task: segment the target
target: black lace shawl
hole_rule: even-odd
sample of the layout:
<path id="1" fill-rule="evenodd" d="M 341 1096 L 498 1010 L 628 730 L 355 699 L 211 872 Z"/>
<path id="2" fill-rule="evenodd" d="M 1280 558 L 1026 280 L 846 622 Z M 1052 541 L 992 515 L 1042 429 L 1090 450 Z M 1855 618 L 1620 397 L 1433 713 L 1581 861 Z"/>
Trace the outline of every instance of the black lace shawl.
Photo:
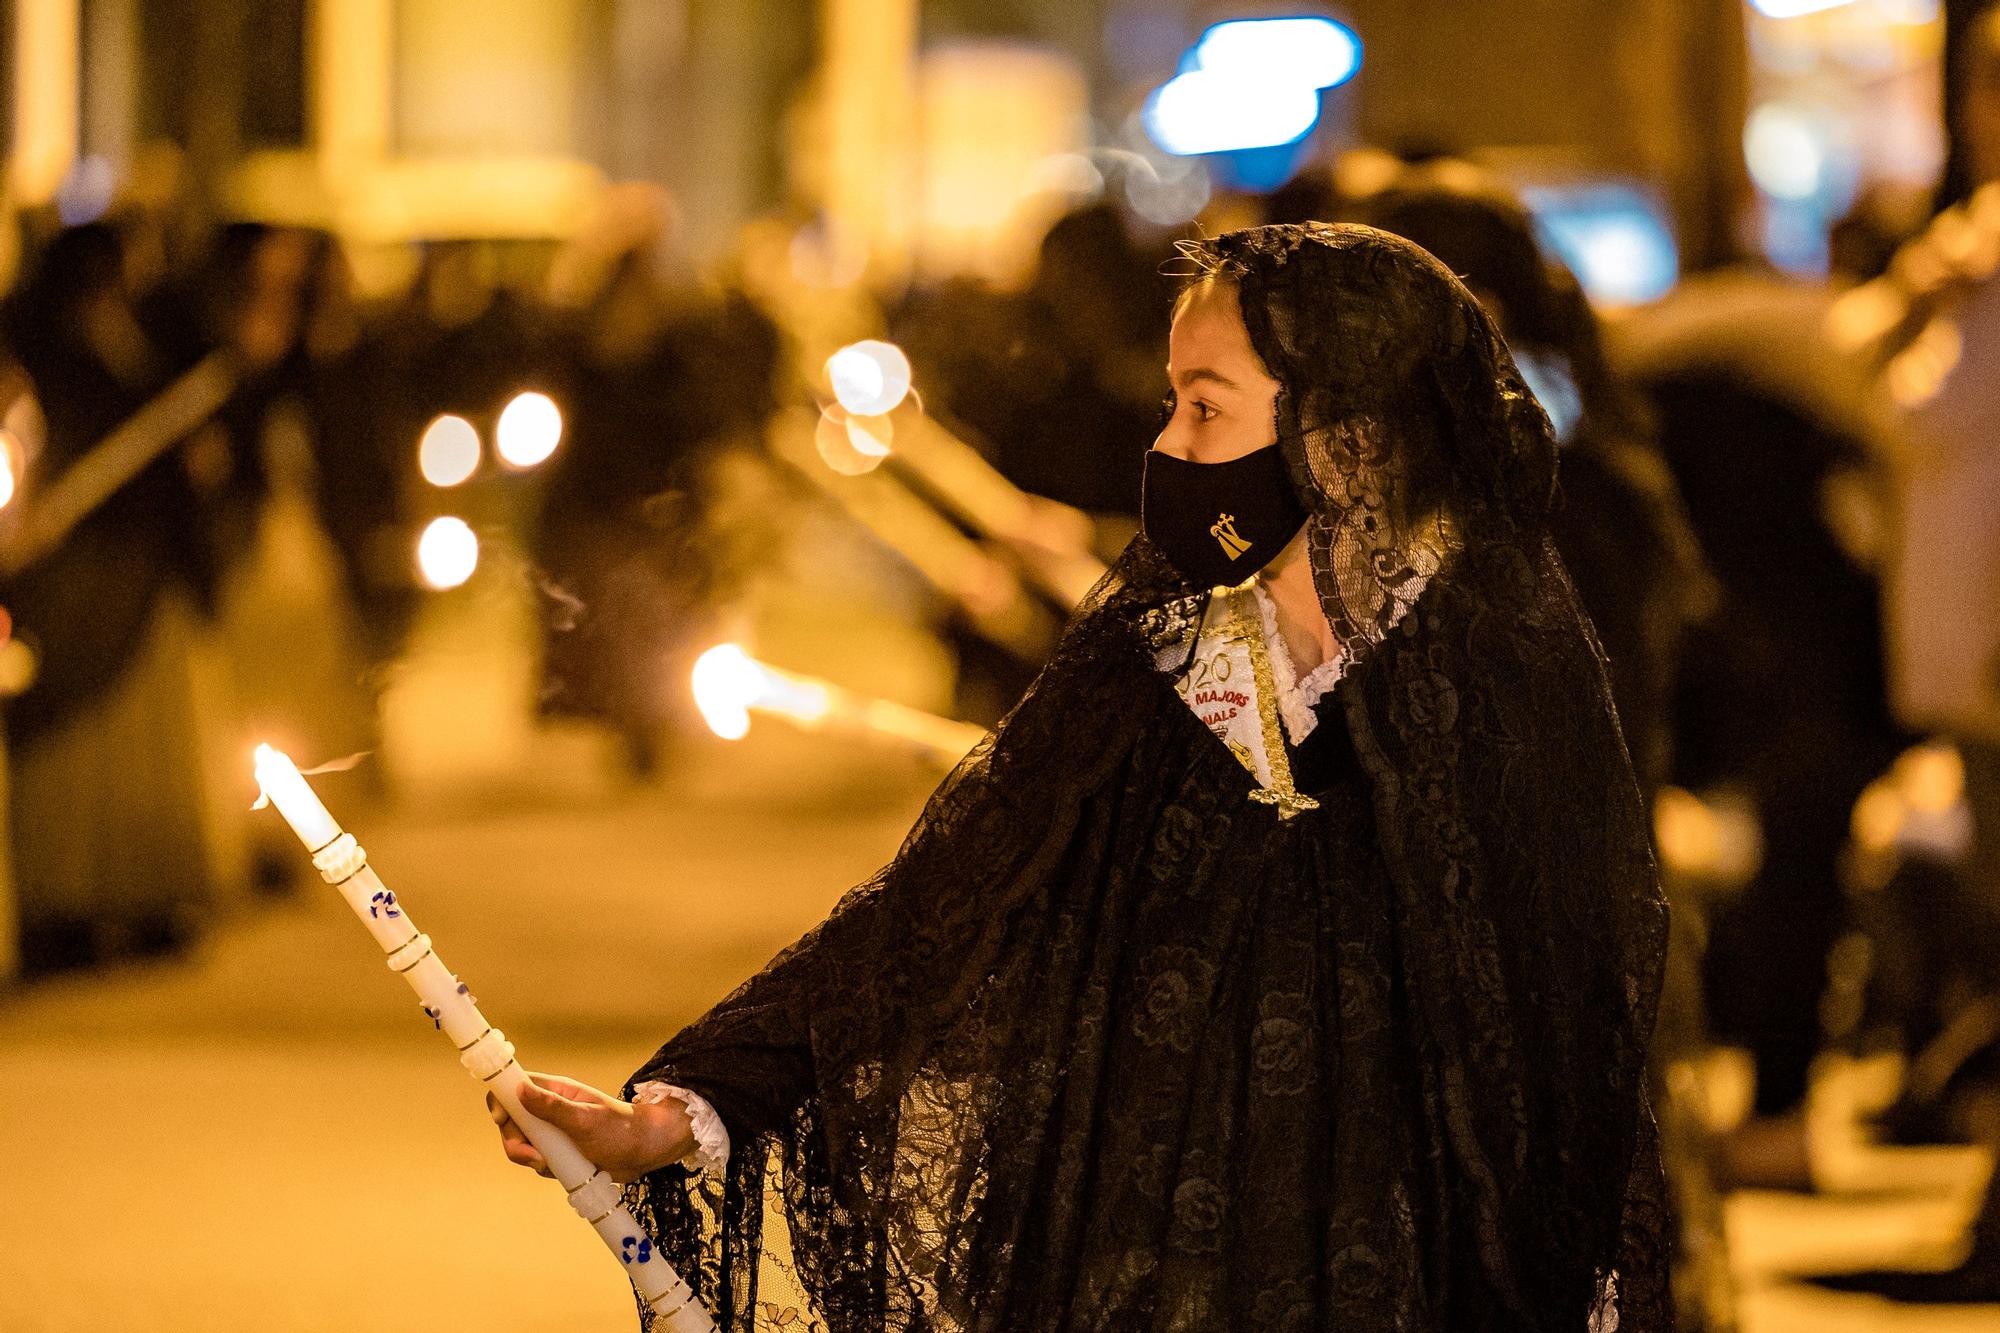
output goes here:
<path id="1" fill-rule="evenodd" d="M 1354 663 L 1339 686 L 1354 757 L 1316 810 L 1290 820 L 1246 799 L 1252 780 L 1175 694 L 1155 655 L 1190 632 L 1204 605 L 1141 536 L 1087 600 L 1032 690 L 941 786 L 893 862 L 632 1076 L 690 1086 L 717 1106 L 734 1144 L 722 1183 L 671 1166 L 633 1187 L 644 1220 L 726 1329 L 1625 1329 L 1665 1329 L 1663 1186 L 1642 1079 L 1666 926 L 1641 809 L 1596 646 L 1544 529 L 1556 455 L 1548 428 L 1477 303 L 1425 252 L 1377 231 L 1316 225 L 1229 233 L 1192 250 L 1205 275 L 1237 284 L 1254 345 L 1282 385 L 1278 432 L 1313 511 L 1310 546 L 1323 603 Z"/>

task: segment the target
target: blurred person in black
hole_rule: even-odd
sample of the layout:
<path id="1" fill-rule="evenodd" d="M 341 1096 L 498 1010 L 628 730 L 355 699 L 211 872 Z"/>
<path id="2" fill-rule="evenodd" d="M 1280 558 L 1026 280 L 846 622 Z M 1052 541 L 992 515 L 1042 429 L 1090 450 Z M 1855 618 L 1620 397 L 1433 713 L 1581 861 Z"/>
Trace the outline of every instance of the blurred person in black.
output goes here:
<path id="1" fill-rule="evenodd" d="M 962 423 L 997 468 L 1021 489 L 1098 514 L 1135 515 L 1139 473 L 1152 433 L 1157 367 L 1164 355 L 1163 327 L 1174 292 L 1159 270 L 1172 251 L 1138 239 L 1117 206 L 1102 201 L 1078 208 L 1056 221 L 1041 243 L 1037 268 L 1021 292 L 998 292 L 966 279 L 912 292 L 891 320 L 891 336 L 906 349 L 931 400 L 948 417 Z"/>
<path id="2" fill-rule="evenodd" d="M 197 647 L 203 617 L 213 606 L 221 567 L 208 518 L 229 473 L 228 445 L 212 422 L 162 455 L 74 527 L 56 548 L 11 576 L 0 595 L 39 662 L 37 679 L 6 711 L 24 967 L 31 971 L 82 963 L 129 948 L 167 949 L 190 939 L 234 871 L 207 824 L 202 719 L 218 688 Z M 4 313 L 7 337 L 34 387 L 47 430 L 20 503 L 27 506 L 169 382 L 172 363 L 142 330 L 118 232 L 107 224 L 89 224 L 60 231 L 37 256 Z"/>
<path id="3" fill-rule="evenodd" d="M 1990 276 L 1956 298 L 1944 313 L 1957 337 L 1956 364 L 1908 411 L 1906 448 L 1897 461 L 1898 518 L 1889 572 L 1890 674 L 1898 716 L 1915 728 L 1951 740 L 1963 764 L 1963 801 L 1970 818 L 1970 844 L 1960 864 L 1936 875 L 1928 893 L 1902 905 L 1919 945 L 1912 960 L 1927 963 L 1934 1007 L 1944 1029 L 1934 1046 L 1914 1057 L 1921 1066 L 1947 1058 L 1929 1088 L 1908 1088 L 1890 1123 L 1979 1142 L 2000 1153 L 2000 904 L 2000 500 L 2000 281 Z M 1955 1267 L 1939 1272 L 1868 1271 L 1816 1278 L 1822 1285 L 1914 1303 L 2000 1303 L 2000 1173 L 1995 1174 L 1971 1225 L 1968 1251 Z M 1971 186 L 1993 190 L 2000 181 L 2000 5 L 1988 5 L 1976 16 L 1963 50 L 1963 90 L 1957 125 Z M 1949 995 L 1947 978 L 1971 986 L 1974 995 Z"/>
<path id="4" fill-rule="evenodd" d="M 1612 688 L 1634 767 L 1649 798 L 1666 779 L 1671 763 L 1671 688 L 1689 628 L 1711 610 L 1714 594 L 1676 486 L 1657 453 L 1643 407 L 1609 369 L 1596 318 L 1573 274 L 1539 245 L 1531 216 L 1504 183 L 1463 162 L 1443 161 L 1412 168 L 1351 209 L 1357 219 L 1410 238 L 1453 267 L 1499 324 L 1517 364 L 1549 414 L 1561 446 L 1559 474 L 1562 502 L 1551 519 L 1557 546 L 1611 663 Z"/>
<path id="5" fill-rule="evenodd" d="M 929 407 L 955 426 L 1014 484 L 1033 494 L 1074 506 L 1098 517 L 1114 548 L 1133 529 L 1143 458 L 1153 435 L 1158 365 L 1165 355 L 1163 330 L 1172 298 L 1172 283 L 1160 276 L 1172 250 L 1140 238 L 1116 204 L 1099 201 L 1079 207 L 1056 221 L 1040 243 L 1036 268 L 1021 290 L 998 290 L 976 279 L 959 278 L 912 290 L 890 317 L 890 336 L 907 351 Z M 953 621 L 944 627 L 960 668 L 956 712 L 991 721 L 1026 687 L 1040 663 L 1019 661 Z"/>
<path id="6" fill-rule="evenodd" d="M 559 394 L 567 420 L 565 445 L 549 466 L 535 547 L 545 595 L 542 707 L 545 714 L 596 718 L 618 733 L 634 776 L 650 777 L 661 762 L 660 746 L 684 708 L 683 688 L 720 573 L 704 544 L 705 469 L 715 447 L 729 438 L 758 431 L 773 409 L 778 347 L 775 330 L 745 299 L 675 299 L 656 274 L 650 236 L 624 249 L 571 330 Z"/>
<path id="7" fill-rule="evenodd" d="M 1551 534 L 1609 660 L 1610 682 L 1626 743 L 1649 808 L 1670 770 L 1672 686 L 1690 628 L 1712 609 L 1714 593 L 1675 485 L 1656 452 L 1642 408 L 1609 368 L 1596 317 L 1572 272 L 1538 243 L 1533 217 L 1504 182 L 1462 161 L 1443 160 L 1406 169 L 1376 193 L 1349 204 L 1350 215 L 1418 242 L 1458 274 L 1498 324 L 1517 365 L 1551 419 L 1560 448 L 1558 478 L 1561 500 L 1551 517 Z M 1668 1098 L 1668 1063 L 1705 1052 L 1707 1036 L 1701 996 L 1699 904 L 1676 895 L 1671 881 L 1672 942 L 1652 1049 L 1651 1074 L 1665 1160 L 1680 1211 L 1682 1243 L 1677 1253 L 1676 1304 L 1682 1329 L 1728 1327 L 1731 1320 L 1720 1203 L 1706 1170 L 1707 1145 L 1697 1110 Z"/>
<path id="8" fill-rule="evenodd" d="M 310 233 L 302 287 L 301 333 L 288 374 L 308 419 L 318 515 L 338 554 L 347 596 L 354 609 L 369 691 L 378 694 L 390 665 L 400 657 L 421 596 L 410 570 L 418 441 L 424 425 L 406 382 L 415 371 L 400 355 L 406 350 L 380 317 L 370 320 L 356 299 L 350 265 L 337 239 L 324 232 Z"/>
<path id="9" fill-rule="evenodd" d="M 241 372 L 236 390 L 216 417 L 230 439 L 231 474 L 210 520 L 226 556 L 217 625 L 233 673 L 238 730 L 326 760 L 370 747 L 372 729 L 340 550 L 329 538 L 323 482 L 339 478 L 347 453 L 365 449 L 369 439 L 350 440 L 337 433 L 348 422 L 325 422 L 316 410 L 329 406 L 325 372 L 339 370 L 352 351 L 356 332 L 341 314 L 339 250 L 330 236 L 306 228 L 239 223 L 225 227 L 195 282 L 194 300 L 207 350 L 223 348 Z M 274 888 L 289 882 L 296 859 L 267 825 L 253 825 L 259 885 Z M 365 397 L 344 406 L 349 414 L 368 414 L 374 404 Z"/>
<path id="10" fill-rule="evenodd" d="M 1662 449 L 1721 590 L 1717 613 L 1694 630 L 1675 691 L 1674 782 L 1693 791 L 1734 787 L 1753 801 L 1763 844 L 1761 863 L 1743 893 L 1717 913 L 1705 966 L 1710 1015 L 1718 1037 L 1747 1045 L 1755 1063 L 1754 1118 L 1733 1136 L 1730 1171 L 1739 1181 L 1808 1189 L 1802 1111 L 1811 1063 L 1822 1045 L 1821 999 L 1828 983 L 1828 952 L 1848 925 L 1840 863 L 1857 796 L 1910 740 L 1889 713 L 1883 664 L 1883 616 L 1878 578 L 1843 539 L 1841 497 L 1867 491 L 1879 465 L 1870 440 L 1801 368 L 1781 364 L 1787 356 L 1812 357 L 1819 324 L 1816 305 L 1790 347 L 1765 340 L 1754 355 L 1712 314 L 1676 356 L 1634 371 L 1658 417 Z"/>

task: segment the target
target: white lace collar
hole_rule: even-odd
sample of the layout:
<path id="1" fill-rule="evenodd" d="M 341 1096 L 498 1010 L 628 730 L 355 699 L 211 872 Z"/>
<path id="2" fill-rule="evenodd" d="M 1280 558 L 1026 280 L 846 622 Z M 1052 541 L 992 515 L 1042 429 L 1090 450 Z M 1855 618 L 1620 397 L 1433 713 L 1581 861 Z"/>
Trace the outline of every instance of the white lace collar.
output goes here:
<path id="1" fill-rule="evenodd" d="M 1313 708 L 1337 683 L 1345 672 L 1346 656 L 1340 650 L 1300 679 L 1288 649 L 1277 625 L 1275 605 L 1260 579 L 1252 584 L 1261 619 L 1279 712 L 1289 740 L 1294 747 L 1302 744 L 1319 723 Z"/>

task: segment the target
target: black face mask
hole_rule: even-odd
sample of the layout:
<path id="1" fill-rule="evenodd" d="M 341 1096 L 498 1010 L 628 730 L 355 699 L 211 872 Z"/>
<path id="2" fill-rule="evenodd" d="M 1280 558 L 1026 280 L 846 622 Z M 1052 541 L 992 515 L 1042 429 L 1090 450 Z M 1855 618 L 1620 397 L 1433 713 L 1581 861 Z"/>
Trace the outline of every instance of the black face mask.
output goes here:
<path id="1" fill-rule="evenodd" d="M 1276 443 L 1227 462 L 1201 465 L 1151 450 L 1146 454 L 1143 477 L 1142 526 L 1146 534 L 1190 582 L 1203 589 L 1241 583 L 1274 559 L 1299 531 L 1308 516 L 1291 483 L 1280 447 Z"/>

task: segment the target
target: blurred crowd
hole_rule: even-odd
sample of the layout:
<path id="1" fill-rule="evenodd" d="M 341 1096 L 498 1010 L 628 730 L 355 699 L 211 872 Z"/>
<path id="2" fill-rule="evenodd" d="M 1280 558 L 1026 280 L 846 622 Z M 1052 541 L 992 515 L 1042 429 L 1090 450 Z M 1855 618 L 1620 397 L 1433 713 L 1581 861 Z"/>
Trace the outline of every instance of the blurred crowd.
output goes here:
<path id="1" fill-rule="evenodd" d="M 777 353 L 773 328 L 742 301 L 669 287 L 644 236 L 592 256 L 588 289 L 549 294 L 547 246 L 455 241 L 426 245 L 407 284 L 386 299 L 360 301 L 341 243 L 321 231 L 240 222 L 185 240 L 165 213 L 135 208 L 33 237 L 5 308 L 1 379 L 9 488 L 22 494 L 2 515 L 8 643 L 6 720 L 15 894 L 22 964 L 28 974 L 184 944 L 237 892 L 282 885 L 283 871 L 240 833 L 241 738 L 269 734 L 319 758 L 362 753 L 373 747 L 381 692 L 402 658 L 425 591 L 417 538 L 462 476 L 429 478 L 421 439 L 446 416 L 491 440 L 502 410 L 523 392 L 560 404 L 554 456 L 474 482 L 457 505 L 511 550 L 547 633 L 538 712 L 598 719 L 616 733 L 634 770 L 650 772 L 672 701 L 663 681 L 712 598 L 716 568 L 697 549 L 703 453 L 770 415 Z"/>
<path id="2" fill-rule="evenodd" d="M 533 710 L 602 724 L 634 777 L 655 774 L 682 713 L 681 682 L 743 577 L 718 496 L 727 457 L 764 458 L 772 421 L 815 396 L 813 340 L 748 248 L 735 284 L 701 286 L 663 269 L 665 211 L 653 204 L 586 245 L 434 241 L 390 294 L 361 300 L 340 242 L 305 229 L 240 222 L 193 234 L 162 209 L 120 208 L 83 225 L 32 229 L 0 326 L 0 414 L 16 501 L 0 512 L 8 819 L 21 954 L 29 974 L 184 945 L 237 893 L 282 886 L 284 857 L 260 856 L 226 806 L 247 718 L 318 758 L 366 751 L 426 592 L 411 553 L 443 490 L 421 467 L 418 441 L 447 413 L 487 436 L 514 395 L 534 389 L 561 406 L 561 445 L 544 464 L 484 477 L 472 505 L 482 531 L 508 533 L 538 612 L 542 672 Z M 1845 249 L 1860 270 L 1808 285 L 1750 269 L 1692 278 L 1661 304 L 1605 319 L 1502 177 L 1455 158 L 1316 169 L 1268 199 L 1234 201 L 1244 220 L 1352 219 L 1408 235 L 1444 259 L 1494 313 L 1563 444 L 1557 542 L 1602 642 L 1633 763 L 1653 801 L 1676 929 L 1653 1088 L 1682 1215 L 1683 1309 L 1691 1326 L 1731 1326 L 1719 1197 L 1739 1185 L 1813 1188 L 1803 1109 L 1825 1052 L 1900 1052 L 1911 1072 L 1879 1127 L 1891 1142 L 2000 1141 L 2000 280 L 2000 152 L 1985 144 L 1973 193 L 1897 244 Z M 865 302 L 864 325 L 907 350 L 927 413 L 1046 511 L 1077 516 L 1068 539 L 1101 560 L 1130 535 L 1163 377 L 1175 236 L 1099 201 L 1058 220 L 1022 284 L 938 281 Z M 930 627 L 958 652 L 961 712 L 987 722 L 1039 665 L 964 589 L 933 588 Z M 2000 1195 L 1980 1213 L 1966 1264 L 1925 1281 L 1871 1273 L 1853 1281 L 1910 1300 L 2000 1300 Z M 1747 1050 L 1755 1085 L 1749 1118 L 1724 1133 L 1699 1072 L 1717 1045 Z M 1064 609 L 1013 548 L 945 504 L 946 527 L 1019 567 L 1045 618 Z"/>

